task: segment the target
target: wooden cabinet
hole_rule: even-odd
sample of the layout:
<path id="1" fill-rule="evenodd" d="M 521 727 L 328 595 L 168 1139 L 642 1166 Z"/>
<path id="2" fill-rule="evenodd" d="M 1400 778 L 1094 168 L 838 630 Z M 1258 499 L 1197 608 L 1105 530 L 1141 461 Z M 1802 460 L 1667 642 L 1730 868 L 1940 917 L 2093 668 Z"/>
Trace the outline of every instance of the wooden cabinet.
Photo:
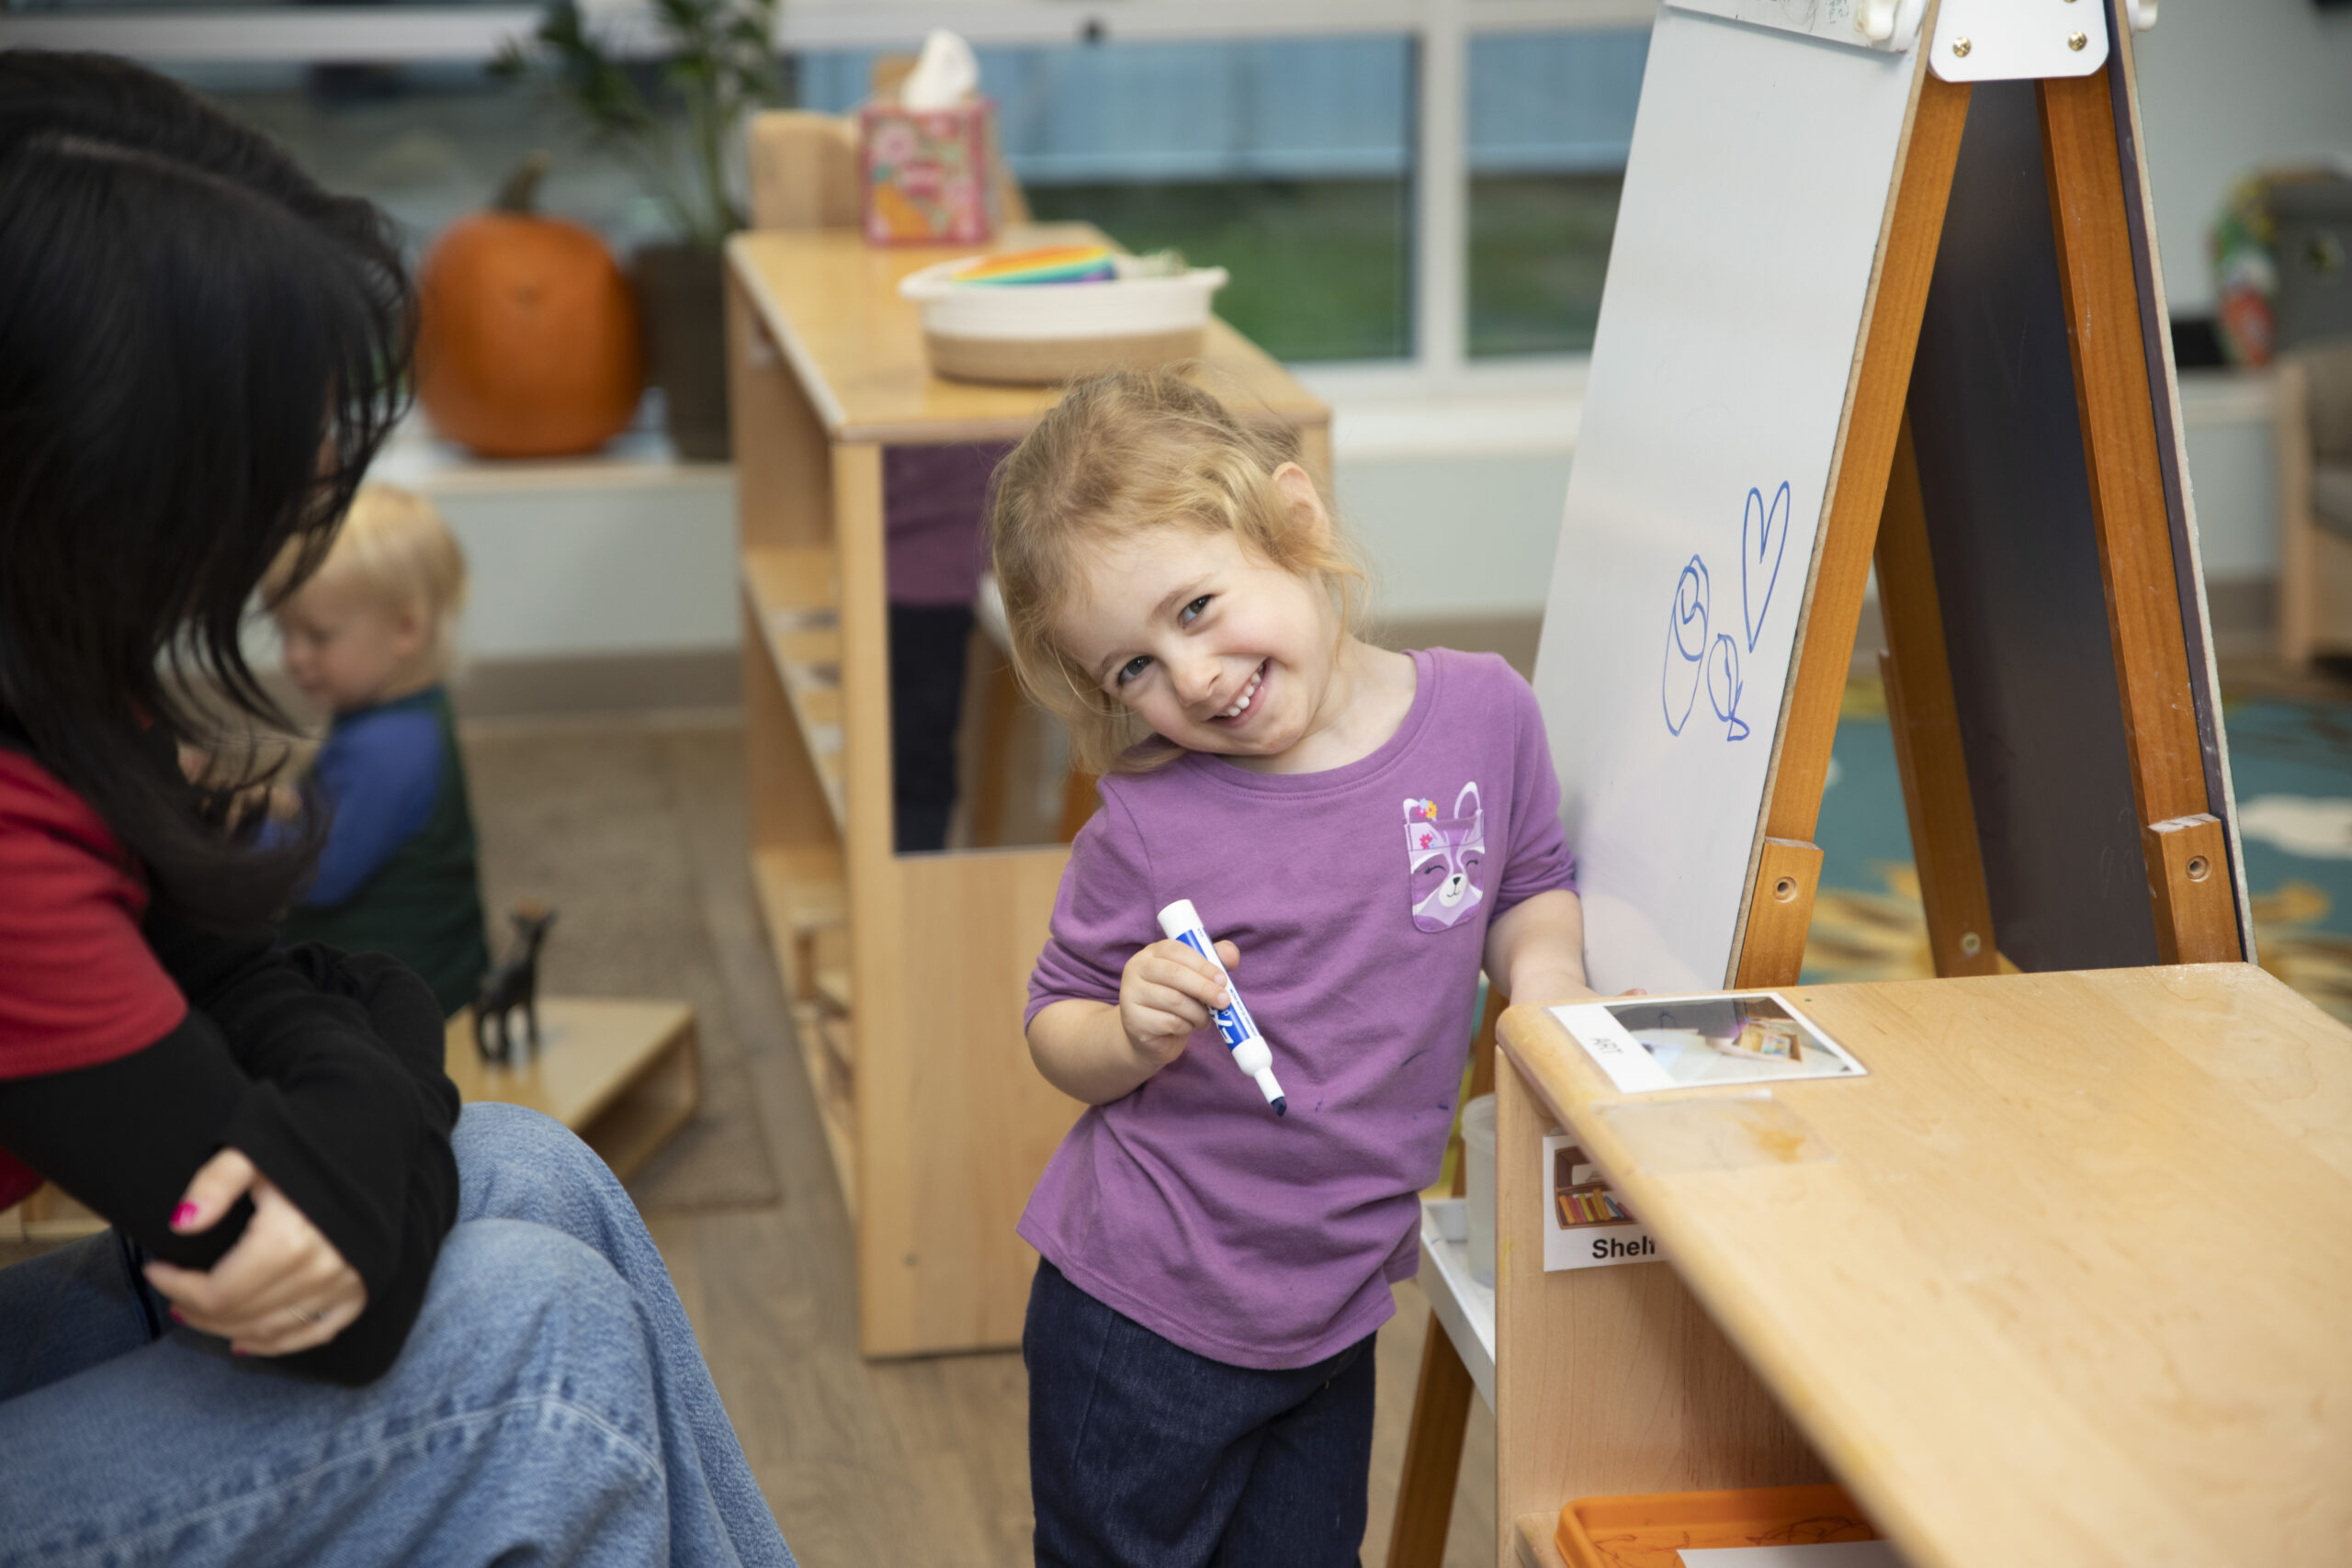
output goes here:
<path id="1" fill-rule="evenodd" d="M 751 829 L 755 882 L 857 1239 L 862 1348 L 876 1357 L 1017 1345 L 1035 1256 L 1013 1232 L 1029 1191 L 1080 1107 L 1045 1083 L 1030 1061 L 1021 1024 L 1027 983 L 1068 853 L 1062 845 L 901 855 L 894 852 L 882 480 L 885 446 L 1018 440 L 1059 397 L 1057 389 L 963 386 L 929 376 L 915 310 L 896 293 L 901 276 L 956 253 L 926 248 L 869 249 L 853 229 L 752 231 L 729 246 L 728 329 L 739 500 Z M 1310 463 L 1329 477 L 1328 411 L 1260 350 L 1216 322 L 1206 356 L 1220 377 L 1299 428 Z M 1002 248 L 1100 239 L 1092 231 L 1066 224 L 1008 231 Z"/>

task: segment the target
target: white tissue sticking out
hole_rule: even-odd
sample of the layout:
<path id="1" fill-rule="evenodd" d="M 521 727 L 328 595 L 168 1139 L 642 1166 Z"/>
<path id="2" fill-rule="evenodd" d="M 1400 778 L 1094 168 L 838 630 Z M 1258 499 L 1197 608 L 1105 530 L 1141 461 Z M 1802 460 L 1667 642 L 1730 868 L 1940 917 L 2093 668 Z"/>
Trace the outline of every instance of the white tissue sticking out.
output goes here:
<path id="1" fill-rule="evenodd" d="M 940 28 L 928 34 L 915 68 L 905 79 L 900 91 L 900 106 L 910 111 L 924 112 L 945 109 L 961 103 L 977 91 L 978 81 L 978 64 L 969 44 L 956 33 Z"/>

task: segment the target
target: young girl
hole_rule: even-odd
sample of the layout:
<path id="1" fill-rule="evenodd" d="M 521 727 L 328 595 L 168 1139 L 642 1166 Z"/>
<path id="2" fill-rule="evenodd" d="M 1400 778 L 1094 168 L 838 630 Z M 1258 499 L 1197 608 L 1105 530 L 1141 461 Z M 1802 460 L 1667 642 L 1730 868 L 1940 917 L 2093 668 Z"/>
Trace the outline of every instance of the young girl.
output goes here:
<path id="1" fill-rule="evenodd" d="M 1037 1560 L 1042 1563 L 1352 1564 L 1363 1529 L 1373 1412 L 1373 1332 L 1393 1314 L 1391 1285 L 1416 1271 L 1417 1192 L 1435 1179 L 1450 1126 L 1480 969 L 1520 1003 L 1585 997 L 1580 915 L 1542 720 L 1528 686 L 1495 656 L 1379 650 L 1356 635 L 1361 580 L 1289 435 L 1245 422 L 1174 373 L 1117 373 L 1077 387 L 1004 464 L 994 517 L 994 558 L 1026 688 L 1071 724 L 1077 765 L 1103 773 L 1101 808 L 1078 838 L 1031 985 L 1027 1038 L 1046 1077 L 1089 1105 L 1049 1164 L 1019 1227 L 1042 1255 L 1025 1327 Z M 1156 912 L 1178 898 L 1193 902 L 1271 1048 L 1288 1111 L 1279 1118 L 1208 1025 L 1227 989 L 1208 962 L 1159 932 Z"/>
<path id="2" fill-rule="evenodd" d="M 657 1251 L 611 1172 L 557 1122 L 509 1105 L 464 1107 L 443 1070 L 443 1013 L 423 981 L 387 958 L 278 943 L 266 920 L 301 880 L 309 843 L 264 850 L 232 822 L 269 774 L 209 716 L 225 705 L 243 729 L 283 725 L 241 656 L 238 631 L 264 570 L 288 546 L 314 563 L 402 402 L 413 304 L 392 224 L 367 203 L 322 191 L 278 149 L 154 73 L 102 57 L 0 50 L 0 1208 L 49 1179 L 115 1228 L 0 1270 L 0 1562 L 277 1565 L 543 1562 L 789 1567 L 791 1560 L 735 1439 Z M 179 747 L 212 754 L 205 789 L 182 776 Z"/>

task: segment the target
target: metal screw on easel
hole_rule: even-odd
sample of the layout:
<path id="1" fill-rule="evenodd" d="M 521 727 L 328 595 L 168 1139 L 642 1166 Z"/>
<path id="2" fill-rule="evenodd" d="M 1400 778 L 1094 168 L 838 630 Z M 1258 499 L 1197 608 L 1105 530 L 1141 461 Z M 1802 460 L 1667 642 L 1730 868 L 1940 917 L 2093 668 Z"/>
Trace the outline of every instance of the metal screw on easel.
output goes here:
<path id="1" fill-rule="evenodd" d="M 1962 933 L 1959 942 L 1960 951 L 1965 956 L 1973 958 L 1981 953 L 1983 945 L 1982 937 L 1973 931 Z"/>
<path id="2" fill-rule="evenodd" d="M 1964 58 L 1971 52 L 1973 46 L 1971 39 L 1965 36 L 1953 39 L 1951 47 L 1955 56 Z"/>
<path id="3" fill-rule="evenodd" d="M 2087 41 L 2086 35 L 2079 30 L 2068 35 L 2067 43 L 2071 51 L 2079 51 L 2086 48 Z"/>

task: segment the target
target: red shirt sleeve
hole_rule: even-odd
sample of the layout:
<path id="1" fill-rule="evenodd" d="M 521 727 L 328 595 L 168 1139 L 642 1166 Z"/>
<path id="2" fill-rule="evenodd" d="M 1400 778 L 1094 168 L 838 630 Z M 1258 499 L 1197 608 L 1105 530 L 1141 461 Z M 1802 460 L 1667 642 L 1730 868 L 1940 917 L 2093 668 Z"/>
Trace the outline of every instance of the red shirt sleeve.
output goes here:
<path id="1" fill-rule="evenodd" d="M 0 752 L 0 1078 L 30 1077 L 111 1061 L 150 1045 L 182 1022 L 187 1002 L 147 944 L 140 930 L 148 897 L 142 877 L 93 809 L 37 763 L 17 753 Z"/>
<path id="2" fill-rule="evenodd" d="M 148 897 L 142 878 L 94 810 L 39 764 L 17 753 L 0 750 L 0 1079 L 32 1077 L 111 1061 L 147 1047 L 177 1027 L 187 1013 L 186 999 L 145 942 L 140 928 Z M 17 1202 L 40 1184 L 36 1175 L 0 1151 L 0 1208 Z"/>

